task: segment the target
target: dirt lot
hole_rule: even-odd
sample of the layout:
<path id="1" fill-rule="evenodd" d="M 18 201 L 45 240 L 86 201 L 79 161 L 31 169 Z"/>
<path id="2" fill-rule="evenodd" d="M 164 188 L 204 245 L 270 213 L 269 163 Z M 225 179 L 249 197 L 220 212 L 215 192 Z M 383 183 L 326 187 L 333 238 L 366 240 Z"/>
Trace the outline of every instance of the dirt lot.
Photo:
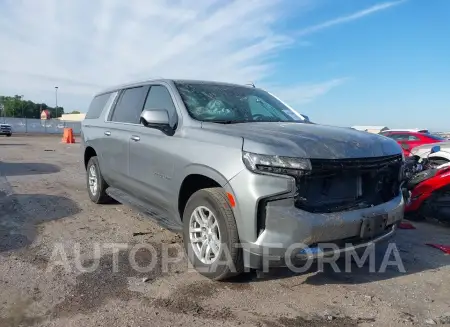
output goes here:
<path id="1" fill-rule="evenodd" d="M 423 245 L 428 242 L 450 244 L 450 228 L 430 223 L 416 223 L 416 230 L 400 230 L 395 239 L 406 273 L 399 272 L 396 266 L 389 267 L 385 273 L 370 273 L 367 266 L 360 268 L 353 266 L 351 272 L 336 272 L 326 268 L 320 272 L 314 269 L 302 274 L 294 274 L 285 269 L 275 270 L 262 278 L 249 274 L 231 283 L 214 283 L 189 270 L 185 261 L 170 265 L 168 271 L 158 265 L 150 272 L 140 272 L 131 268 L 129 257 L 135 244 L 151 244 L 157 249 L 170 246 L 170 255 L 177 255 L 181 246 L 181 237 L 159 227 L 142 215 L 123 205 L 116 204 L 99 206 L 91 203 L 87 195 L 79 144 L 61 144 L 56 137 L 14 136 L 0 140 L 0 327 L 33 326 L 264 326 L 272 327 L 317 326 L 390 326 L 438 324 L 450 322 L 450 257 L 437 250 Z M 152 254 L 144 249 L 132 254 L 138 264 L 143 267 L 150 261 Z M 128 249 L 122 249 L 116 255 L 106 246 L 113 243 L 128 244 Z M 96 246 L 100 249 L 97 269 L 87 269 L 92 265 Z M 82 262 L 86 270 L 77 269 L 77 262 Z M 81 260 L 75 260 L 79 249 L 81 253 Z M 384 255 L 377 249 L 377 260 Z M 114 258 L 118 264 L 114 273 Z"/>

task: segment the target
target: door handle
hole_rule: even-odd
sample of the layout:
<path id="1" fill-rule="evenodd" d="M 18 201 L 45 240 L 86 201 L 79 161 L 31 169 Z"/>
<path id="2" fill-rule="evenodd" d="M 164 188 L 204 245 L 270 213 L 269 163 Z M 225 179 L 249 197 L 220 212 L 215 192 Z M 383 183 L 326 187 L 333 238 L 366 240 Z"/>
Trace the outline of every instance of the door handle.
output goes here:
<path id="1" fill-rule="evenodd" d="M 131 139 L 132 140 L 138 142 L 136 141 L 140 141 L 140 137 L 138 136 L 132 136 Z"/>
<path id="2" fill-rule="evenodd" d="M 111 134 L 111 132 L 110 131 L 106 131 L 103 133 L 107 136 L 110 136 Z"/>

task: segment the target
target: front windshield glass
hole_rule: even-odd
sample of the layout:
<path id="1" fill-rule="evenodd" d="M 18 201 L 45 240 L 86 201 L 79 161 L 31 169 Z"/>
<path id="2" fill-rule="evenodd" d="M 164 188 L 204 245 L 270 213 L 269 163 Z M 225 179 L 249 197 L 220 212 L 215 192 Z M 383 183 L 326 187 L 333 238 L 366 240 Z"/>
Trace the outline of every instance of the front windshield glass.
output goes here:
<path id="1" fill-rule="evenodd" d="M 190 115 L 195 119 L 202 121 L 222 123 L 272 122 L 305 122 L 282 103 L 268 93 L 260 89 L 240 86 L 222 84 L 194 83 L 176 82 L 175 84 Z"/>

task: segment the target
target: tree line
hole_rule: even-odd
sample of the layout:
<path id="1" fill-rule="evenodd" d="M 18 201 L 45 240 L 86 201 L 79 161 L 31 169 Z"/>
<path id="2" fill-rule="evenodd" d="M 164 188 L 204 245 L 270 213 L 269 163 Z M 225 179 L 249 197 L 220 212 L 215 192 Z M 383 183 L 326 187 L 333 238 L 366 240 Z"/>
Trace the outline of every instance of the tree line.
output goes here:
<path id="1" fill-rule="evenodd" d="M 62 117 L 60 116 L 65 113 L 63 107 L 58 106 L 56 111 L 56 107 L 51 107 L 44 103 L 35 103 L 29 100 L 23 100 L 21 96 L 17 95 L 13 96 L 0 96 L 0 117 L 7 117 L 30 118 L 37 118 L 39 119 L 43 110 L 48 110 L 52 118 Z M 74 111 L 71 113 L 78 113 L 80 112 Z"/>

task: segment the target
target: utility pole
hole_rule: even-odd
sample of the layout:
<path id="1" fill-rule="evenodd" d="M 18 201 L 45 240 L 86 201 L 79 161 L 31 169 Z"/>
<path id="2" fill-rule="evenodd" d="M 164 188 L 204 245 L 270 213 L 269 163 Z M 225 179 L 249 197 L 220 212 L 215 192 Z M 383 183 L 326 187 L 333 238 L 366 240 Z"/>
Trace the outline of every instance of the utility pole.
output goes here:
<path id="1" fill-rule="evenodd" d="M 22 95 L 20 96 L 22 111 L 22 118 L 26 118 L 24 116 L 24 105 L 23 101 L 24 95 Z"/>
<path id="2" fill-rule="evenodd" d="M 55 118 L 59 117 L 58 116 L 58 98 L 57 96 L 58 86 L 55 86 L 55 102 L 56 116 Z"/>

